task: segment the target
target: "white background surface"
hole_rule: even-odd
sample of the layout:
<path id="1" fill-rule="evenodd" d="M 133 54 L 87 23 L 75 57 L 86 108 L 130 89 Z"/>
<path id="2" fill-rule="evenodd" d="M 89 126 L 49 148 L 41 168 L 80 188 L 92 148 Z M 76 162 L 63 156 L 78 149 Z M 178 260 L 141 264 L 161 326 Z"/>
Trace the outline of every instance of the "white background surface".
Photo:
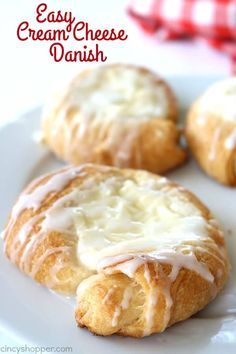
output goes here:
<path id="1" fill-rule="evenodd" d="M 49 93 L 75 74 L 85 66 L 94 64 L 70 63 L 54 63 L 48 53 L 49 44 L 41 42 L 20 42 L 16 36 L 17 25 L 24 20 L 28 20 L 33 28 L 35 23 L 35 11 L 36 5 L 44 1 L 36 0 L 0 0 L 0 14 L 1 18 L 0 25 L 1 46 L 0 63 L 0 92 L 1 96 L 0 113 L 0 125 L 45 101 Z M 165 76 L 186 75 L 196 77 L 200 75 L 228 75 L 230 71 L 230 63 L 228 58 L 222 54 L 210 49 L 204 44 L 200 42 L 167 43 L 159 45 L 156 41 L 145 36 L 132 22 L 126 15 L 127 0 L 47 0 L 50 9 L 59 9 L 63 7 L 73 10 L 75 16 L 79 19 L 87 21 L 94 27 L 107 27 L 124 28 L 128 31 L 129 39 L 121 45 L 114 43 L 106 43 L 101 46 L 108 57 L 108 62 L 130 62 L 148 66 Z M 0 344 L 15 344 L 13 340 L 0 333 Z M 72 48 L 76 49 L 77 43 L 72 43 Z"/>
<path id="2" fill-rule="evenodd" d="M 64 81 L 71 77 L 85 66 L 94 64 L 70 63 L 54 63 L 48 52 L 49 42 L 20 42 L 16 36 L 17 25 L 24 20 L 28 20 L 33 29 L 35 25 L 35 10 L 37 5 L 44 0 L 0 0 L 0 13 L 1 19 L 0 23 L 1 49 L 0 58 L 1 62 L 0 69 L 1 101 L 0 108 L 0 123 L 15 116 L 44 101 L 49 93 Z M 158 45 L 156 40 L 149 38 L 141 32 L 126 15 L 125 10 L 129 1 L 125 0 L 46 0 L 50 10 L 64 8 L 73 10 L 74 15 L 79 19 L 88 21 L 92 27 L 107 27 L 124 28 L 128 31 L 129 39 L 121 45 L 111 42 L 106 43 L 101 45 L 108 57 L 108 62 L 134 62 L 151 67 L 163 75 L 206 75 L 219 74 L 226 75 L 230 73 L 230 63 L 228 57 L 209 48 L 203 42 L 175 42 Z M 78 43 L 71 43 L 71 47 L 78 50 Z"/>

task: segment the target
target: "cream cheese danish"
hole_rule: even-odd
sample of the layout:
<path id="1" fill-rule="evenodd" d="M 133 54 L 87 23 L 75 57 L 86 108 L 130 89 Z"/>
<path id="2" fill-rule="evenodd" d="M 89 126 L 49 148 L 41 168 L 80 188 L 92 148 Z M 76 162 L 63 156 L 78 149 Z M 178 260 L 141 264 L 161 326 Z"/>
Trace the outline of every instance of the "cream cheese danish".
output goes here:
<path id="1" fill-rule="evenodd" d="M 119 64 L 113 64 L 99 67 L 81 72 L 72 82 L 50 101 L 44 110 L 42 129 L 45 142 L 58 157 L 68 162 L 75 164 L 90 162 L 116 166 L 124 168 L 140 168 L 159 173 L 163 173 L 183 163 L 186 157 L 185 151 L 180 145 L 180 131 L 176 125 L 178 114 L 176 100 L 172 91 L 165 81 L 149 70 L 131 65 Z"/>
<path id="2" fill-rule="evenodd" d="M 216 83 L 209 88 L 191 107 L 187 117 L 186 132 L 187 140 L 193 154 L 204 171 L 210 176 L 214 178 L 221 183 L 232 186 L 236 186 L 236 77 L 232 77 Z"/>
<path id="3" fill-rule="evenodd" d="M 99 165 L 89 164 L 76 167 L 67 167 L 39 178 L 30 184 L 20 196 L 12 210 L 8 223 L 3 233 L 6 256 L 29 276 L 53 290 L 68 294 L 76 294 L 77 302 L 75 313 L 77 324 L 97 334 L 106 335 L 116 333 L 126 336 L 141 337 L 163 331 L 169 326 L 179 321 L 186 319 L 201 309 L 214 298 L 226 282 L 229 270 L 229 263 L 222 230 L 207 208 L 190 192 L 162 177 L 141 170 L 121 169 Z"/>

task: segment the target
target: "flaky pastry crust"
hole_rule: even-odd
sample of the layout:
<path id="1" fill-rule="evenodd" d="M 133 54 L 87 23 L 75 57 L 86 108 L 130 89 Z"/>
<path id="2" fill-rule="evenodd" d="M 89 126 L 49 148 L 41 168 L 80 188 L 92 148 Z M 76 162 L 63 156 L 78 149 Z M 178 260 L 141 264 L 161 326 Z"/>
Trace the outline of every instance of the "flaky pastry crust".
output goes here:
<path id="1" fill-rule="evenodd" d="M 195 157 L 200 166 L 207 174 L 215 179 L 219 182 L 229 186 L 236 186 L 236 123 L 232 121 L 224 119 L 221 115 L 217 115 L 209 112 L 202 113 L 200 109 L 200 98 L 192 106 L 187 116 L 187 120 L 185 132 L 188 144 L 194 157 Z"/>
<path id="2" fill-rule="evenodd" d="M 68 167 L 41 177 L 30 184 L 20 196 L 13 209 L 4 233 L 5 252 L 10 261 L 35 280 L 56 291 L 73 295 L 77 291 L 76 321 L 79 327 L 86 327 L 92 332 L 103 336 L 117 333 L 124 336 L 140 337 L 163 331 L 172 324 L 186 319 L 201 309 L 214 298 L 226 282 L 229 270 L 229 264 L 223 234 L 218 224 L 213 218 L 210 212 L 192 193 L 162 177 L 138 170 L 120 169 L 98 165 L 89 164 L 78 167 Z M 168 196 L 172 210 L 181 199 L 183 211 L 190 205 L 190 218 L 194 210 L 196 221 L 202 225 L 195 239 L 188 236 L 174 235 L 175 245 L 167 243 L 162 249 L 152 252 L 148 245 L 146 250 L 119 254 L 105 257 L 98 262 L 95 269 L 91 269 L 82 262 L 78 254 L 83 233 L 82 225 L 75 228 L 71 210 L 75 210 L 76 216 L 83 199 L 87 199 L 86 193 L 96 186 L 101 190 L 103 182 L 108 180 L 115 184 L 120 180 L 152 188 L 144 198 L 152 198 L 152 193 L 160 193 Z M 90 201 L 88 213 L 92 212 L 95 194 Z M 95 207 L 93 217 L 98 213 Z M 184 235 L 185 221 L 183 221 L 183 234 Z M 90 219 L 88 225 L 95 220 Z M 139 198 L 142 202 L 142 194 Z"/>

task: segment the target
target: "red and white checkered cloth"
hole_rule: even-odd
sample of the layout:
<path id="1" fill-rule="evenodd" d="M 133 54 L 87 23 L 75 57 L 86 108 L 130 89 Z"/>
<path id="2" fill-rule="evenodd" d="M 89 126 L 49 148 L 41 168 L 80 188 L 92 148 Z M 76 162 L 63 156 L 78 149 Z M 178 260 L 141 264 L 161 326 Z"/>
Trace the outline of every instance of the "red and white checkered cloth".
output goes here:
<path id="1" fill-rule="evenodd" d="M 236 0 L 132 0 L 128 9 L 128 13 L 137 21 L 144 31 L 150 34 L 157 34 L 157 37 L 162 40 L 176 39 L 192 37 L 199 37 L 204 39 L 213 47 L 229 54 L 232 60 L 234 73 L 236 74 Z"/>

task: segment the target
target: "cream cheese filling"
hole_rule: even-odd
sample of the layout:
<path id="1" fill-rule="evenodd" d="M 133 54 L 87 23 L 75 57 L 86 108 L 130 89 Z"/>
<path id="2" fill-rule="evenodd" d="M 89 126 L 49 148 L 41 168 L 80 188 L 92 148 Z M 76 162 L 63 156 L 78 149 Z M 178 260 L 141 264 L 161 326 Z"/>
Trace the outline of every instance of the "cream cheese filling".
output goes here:
<path id="1" fill-rule="evenodd" d="M 165 118 L 168 113 L 168 102 L 166 90 L 163 84 L 157 84 L 156 77 L 148 73 L 141 73 L 136 67 L 122 66 L 105 66 L 93 70 L 83 76 L 81 75 L 78 80 L 74 82 L 74 85 L 69 86 L 69 91 L 65 102 L 68 108 L 78 107 L 80 116 L 88 119 L 93 118 L 104 120 L 112 120 L 132 118 L 146 119 L 159 118 Z"/>
<path id="2" fill-rule="evenodd" d="M 157 253 L 164 250 L 175 250 L 185 242 L 198 242 L 207 237 L 207 223 L 196 207 L 185 199 L 177 189 L 161 189 L 158 180 L 151 185 L 146 182 L 138 183 L 133 180 L 112 177 L 98 184 L 93 183 L 90 188 L 81 190 L 81 197 L 79 203 L 79 207 L 74 208 L 74 220 L 78 236 L 78 243 L 77 254 L 80 261 L 88 268 L 92 270 L 96 270 L 99 263 L 103 258 L 125 254 L 142 254 L 140 253 L 150 254 Z"/>
<path id="3" fill-rule="evenodd" d="M 58 192 L 77 176 L 87 176 L 80 185 L 58 199 L 46 210 L 42 210 L 30 219 L 22 226 L 11 245 L 11 259 L 13 263 L 22 250 L 20 268 L 29 271 L 30 264 L 28 254 L 37 248 L 43 241 L 50 231 L 58 231 L 73 241 L 77 247 L 77 253 L 78 261 L 83 264 L 85 269 L 99 272 L 103 265 L 116 263 L 117 259 L 124 256 L 124 261 L 131 256 L 137 258 L 132 264 L 132 269 L 144 261 L 143 256 L 150 259 L 165 259 L 172 264 L 177 266 L 184 263 L 186 267 L 192 267 L 192 260 L 197 273 L 199 270 L 193 252 L 194 247 L 203 247 L 202 243 L 211 241 L 208 232 L 210 224 L 201 214 L 200 210 L 192 203 L 188 199 L 183 192 L 183 187 L 171 186 L 166 178 L 157 178 L 140 171 L 136 179 L 117 175 L 99 180 L 85 173 L 81 167 L 71 167 L 53 176 L 44 184 L 40 185 L 32 192 L 22 194 L 13 209 L 11 221 L 3 234 L 4 238 L 8 239 L 15 222 L 23 210 L 32 208 L 36 212 L 42 205 L 43 200 L 51 193 Z M 28 236 L 35 224 L 41 220 L 41 229 L 28 240 Z M 46 251 L 42 258 L 36 263 L 32 274 L 36 274 L 48 253 Z M 190 251 L 189 257 L 182 259 L 184 249 Z M 52 253 L 63 251 L 59 248 L 46 250 Z M 106 167 L 99 167 L 105 171 Z"/>
<path id="4" fill-rule="evenodd" d="M 200 114 L 209 113 L 219 116 L 223 119 L 230 121 L 236 122 L 236 77 L 232 77 L 218 82 L 213 85 L 204 93 L 199 102 L 199 108 Z"/>
<path id="5" fill-rule="evenodd" d="M 170 287 L 175 280 L 182 268 L 194 271 L 211 284 L 214 297 L 216 289 L 214 282 L 214 277 L 207 265 L 196 257 L 195 250 L 208 253 L 223 263 L 224 251 L 219 250 L 217 244 L 211 244 L 218 254 L 211 254 L 208 249 L 204 247 L 203 243 L 213 241 L 208 234 L 209 227 L 217 227 L 216 221 L 203 218 L 200 211 L 185 195 L 182 187 L 174 187 L 164 178 L 156 178 L 150 174 L 140 171 L 132 178 L 117 174 L 112 177 L 108 177 L 109 167 L 97 166 L 99 170 L 99 178 L 94 177 L 92 173 L 82 167 L 68 167 L 53 175 L 43 184 L 37 180 L 31 185 L 32 191 L 25 191 L 19 198 L 13 209 L 10 221 L 3 235 L 6 242 L 11 235 L 16 221 L 24 210 L 31 209 L 35 214 L 22 225 L 10 247 L 11 260 L 14 262 L 20 254 L 20 268 L 33 277 L 38 273 L 47 258 L 52 255 L 57 255 L 55 262 L 50 268 L 47 285 L 52 288 L 61 283 L 57 275 L 60 270 L 68 265 L 64 258 L 65 253 L 71 257 L 71 251 L 77 244 L 78 268 L 79 266 L 77 296 L 79 301 L 86 289 L 96 282 L 98 275 L 91 276 L 90 270 L 108 275 L 118 271 L 131 278 L 135 277 L 136 271 L 139 267 L 144 266 L 144 276 L 147 287 L 147 296 L 144 306 L 146 324 L 143 335 L 147 335 L 153 332 L 154 318 L 160 290 L 165 296 L 166 302 L 166 310 L 163 329 L 168 325 L 171 313 L 172 302 Z M 46 248 L 44 253 L 32 264 L 30 255 L 42 245 L 49 232 L 60 231 L 63 236 L 68 238 L 66 243 L 57 246 Z M 162 286 L 154 282 L 148 265 L 149 261 L 171 265 L 172 269 L 168 277 L 166 285 Z M 123 310 L 127 310 L 132 294 L 132 289 L 128 287 L 124 291 L 122 299 L 115 308 L 111 324 L 116 327 Z M 42 208 L 46 198 L 64 190 L 70 182 L 79 177 L 84 177 L 81 183 L 53 201 L 48 208 Z M 40 228 L 28 238 L 37 222 L 41 222 Z M 106 303 L 108 295 L 103 299 Z M 81 262 L 85 267 L 80 267 Z"/>

